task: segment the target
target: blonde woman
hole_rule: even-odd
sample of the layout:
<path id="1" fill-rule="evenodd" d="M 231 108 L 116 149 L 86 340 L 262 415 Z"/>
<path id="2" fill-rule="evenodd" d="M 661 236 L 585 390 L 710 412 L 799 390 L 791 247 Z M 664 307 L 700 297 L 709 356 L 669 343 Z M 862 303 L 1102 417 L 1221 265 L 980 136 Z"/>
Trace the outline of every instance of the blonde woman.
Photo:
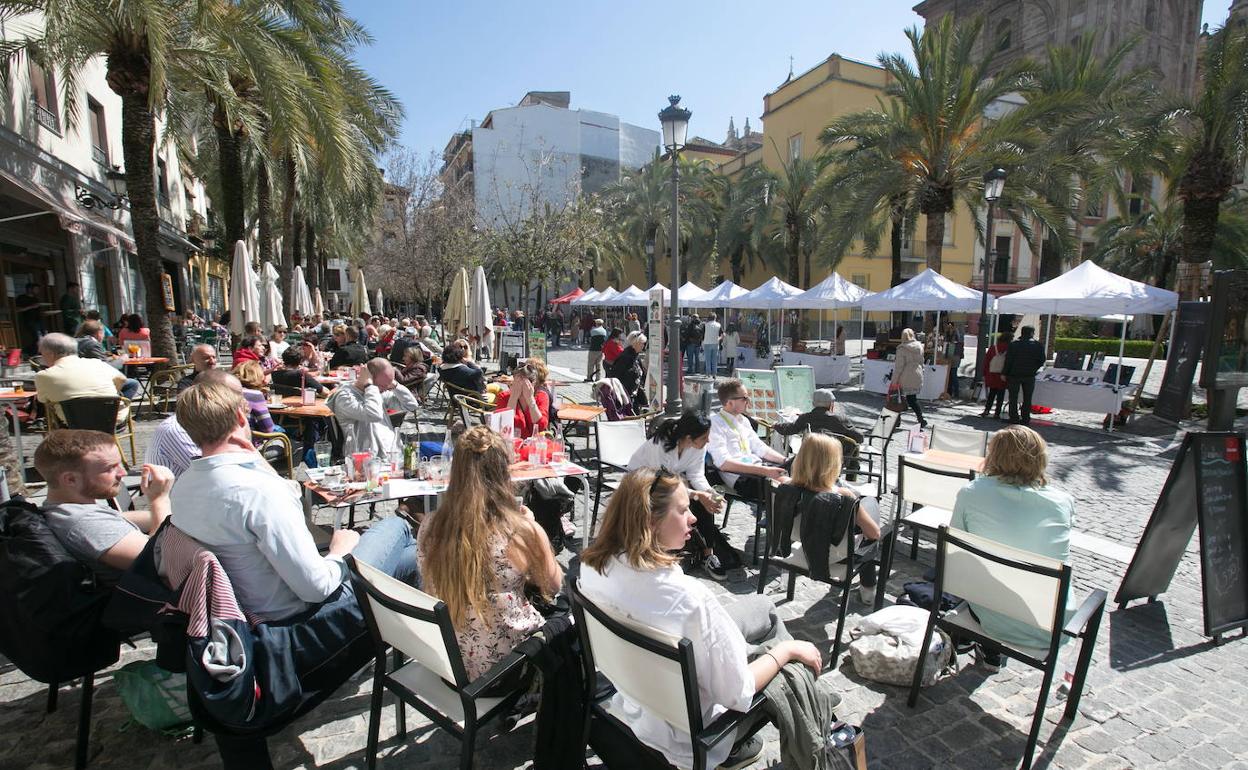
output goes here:
<path id="1" fill-rule="evenodd" d="M 448 604 L 467 674 L 475 680 L 543 624 L 544 618 L 525 596 L 525 586 L 533 586 L 547 596 L 557 592 L 563 576 L 546 536 L 529 511 L 516 503 L 509 471 L 509 450 L 500 436 L 482 425 L 467 430 L 456 442 L 448 488 L 437 510 L 423 523 L 418 536 L 417 549 L 424 589 Z"/>
<path id="2" fill-rule="evenodd" d="M 252 430 L 266 433 L 285 432 L 280 426 L 275 426 L 267 405 L 268 391 L 264 370 L 259 362 L 254 360 L 247 360 L 235 366 L 232 372 L 242 384 L 244 397 L 247 402 L 249 410 L 249 422 Z"/>
<path id="3" fill-rule="evenodd" d="M 854 492 L 837 484 L 842 469 L 843 457 L 843 448 L 840 442 L 832 437 L 817 433 L 812 433 L 804 438 L 800 449 L 794 460 L 791 470 L 791 484 L 816 494 L 828 493 L 857 498 Z M 879 541 L 881 534 L 878 521 L 878 506 L 872 501 L 868 503 L 860 501 L 856 509 L 854 524 L 856 531 L 869 541 Z M 864 567 L 861 573 L 860 600 L 870 605 L 875 599 L 877 576 L 877 565 L 873 562 Z"/>
<path id="4" fill-rule="evenodd" d="M 661 469 L 644 469 L 627 474 L 611 498 L 598 536 L 583 554 L 579 585 L 584 596 L 605 608 L 665 632 L 691 640 L 706 724 L 727 710 L 743 711 L 785 664 L 797 661 L 810 667 L 817 675 L 823 665 L 817 648 L 808 642 L 792 640 L 766 597 L 751 594 L 724 607 L 705 583 L 683 574 L 676 554 L 690 540 L 696 520 L 690 509 L 690 496 L 680 477 Z M 612 708 L 642 742 L 662 753 L 679 768 L 692 766 L 691 737 L 617 692 Z M 729 750 L 731 741 L 724 741 L 708 752 L 706 767 L 745 767 L 761 754 L 762 744 L 756 737 Z M 746 646 L 769 639 L 783 639 L 750 662 Z M 747 640 L 742 628 L 756 629 Z"/>
<path id="5" fill-rule="evenodd" d="M 921 428 L 925 428 L 927 424 L 918 401 L 918 395 L 922 388 L 924 379 L 923 372 L 924 355 L 922 346 L 916 339 L 914 331 L 906 327 L 901 334 L 902 344 L 898 346 L 894 360 L 893 383 L 898 385 L 909 406 L 913 411 Z"/>
<path id="6" fill-rule="evenodd" d="M 1029 552 L 1069 562 L 1070 537 L 1074 515 L 1074 501 L 1071 495 L 1049 485 L 1045 473 L 1047 462 L 1047 446 L 1039 434 L 1025 426 L 1013 425 L 996 432 L 989 443 L 982 475 L 958 492 L 950 526 Z M 1046 647 L 1050 640 L 1049 633 L 973 604 L 972 609 L 988 635 L 1007 643 L 1025 647 Z M 1001 663 L 999 656 L 981 656 L 982 661 L 992 670 L 999 668 Z M 1068 602 L 1071 614 L 1075 605 Z"/>

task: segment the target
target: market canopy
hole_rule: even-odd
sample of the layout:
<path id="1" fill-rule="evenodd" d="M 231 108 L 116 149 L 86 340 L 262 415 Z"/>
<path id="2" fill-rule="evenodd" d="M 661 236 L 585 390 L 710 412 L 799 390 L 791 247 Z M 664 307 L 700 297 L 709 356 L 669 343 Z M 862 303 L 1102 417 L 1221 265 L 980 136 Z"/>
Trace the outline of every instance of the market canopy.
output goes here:
<path id="1" fill-rule="evenodd" d="M 721 304 L 725 307 L 749 309 L 773 309 L 789 307 L 792 300 L 804 292 L 774 276 L 756 289 Z"/>
<path id="2" fill-rule="evenodd" d="M 792 301 L 785 304 L 785 308 L 804 309 L 831 309 L 855 307 L 859 306 L 864 298 L 870 295 L 868 291 L 845 279 L 834 271 L 831 275 L 815 286 L 799 295 Z"/>
<path id="3" fill-rule="evenodd" d="M 570 303 L 585 295 L 585 291 L 579 287 L 575 287 L 573 290 L 557 298 L 550 300 L 550 304 L 563 304 Z"/>
<path id="4" fill-rule="evenodd" d="M 644 290 L 648 303 L 650 292 L 658 289 L 662 290 L 664 303 L 670 302 L 671 295 L 670 291 L 666 286 L 661 283 L 656 283 L 648 289 Z"/>
<path id="5" fill-rule="evenodd" d="M 689 300 L 685 303 L 690 307 L 707 308 L 724 307 L 726 303 L 734 299 L 745 295 L 749 291 L 729 280 L 725 280 L 715 287 L 700 297 Z"/>
<path id="6" fill-rule="evenodd" d="M 606 304 L 614 306 L 636 306 L 643 307 L 647 305 L 649 300 L 647 291 L 641 289 L 631 284 L 628 288 L 614 296 Z"/>
<path id="7" fill-rule="evenodd" d="M 860 302 L 863 311 L 903 311 L 980 312 L 983 293 L 956 283 L 929 268 L 905 282 L 886 290 L 869 295 Z M 996 298 L 988 294 L 989 309 Z"/>
<path id="8" fill-rule="evenodd" d="M 580 305 L 597 304 L 597 300 L 602 296 L 603 293 L 591 287 L 580 296 L 572 300 L 569 304 L 576 305 Z"/>
<path id="9" fill-rule="evenodd" d="M 613 287 L 608 287 L 594 297 L 592 304 L 599 305 L 609 305 L 613 299 L 619 295 L 619 292 Z"/>
<path id="10" fill-rule="evenodd" d="M 706 290 L 702 289 L 691 281 L 688 281 L 678 289 L 677 294 L 679 300 L 682 305 L 686 305 L 695 300 L 702 298 L 707 294 Z"/>
<path id="11" fill-rule="evenodd" d="M 1177 308 L 1178 295 L 1174 292 L 1129 279 L 1110 272 L 1090 261 L 1085 261 L 1073 269 L 1054 279 L 1001 298 L 998 302 L 998 312 L 1019 314 L 1032 313 L 1038 314 L 1098 317 L 1107 314 L 1137 315 L 1166 313 Z"/>

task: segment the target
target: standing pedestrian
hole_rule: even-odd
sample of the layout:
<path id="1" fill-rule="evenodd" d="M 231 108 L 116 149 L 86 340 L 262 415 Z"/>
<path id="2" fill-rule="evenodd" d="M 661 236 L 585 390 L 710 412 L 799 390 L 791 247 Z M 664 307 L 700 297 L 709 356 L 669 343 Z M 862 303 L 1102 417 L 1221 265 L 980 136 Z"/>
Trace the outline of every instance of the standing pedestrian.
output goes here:
<path id="1" fill-rule="evenodd" d="M 964 355 L 964 342 L 963 338 L 952 321 L 948 321 L 945 326 L 944 337 L 944 348 L 943 353 L 948 369 L 948 385 L 947 390 L 952 399 L 958 399 L 960 395 L 960 385 L 958 375 L 958 370 Z"/>
<path id="2" fill-rule="evenodd" d="M 1010 423 L 1029 425 L 1036 375 L 1045 364 L 1045 351 L 1041 344 L 1033 339 L 1035 331 L 1033 326 L 1023 326 L 1020 330 L 1020 339 L 1011 342 L 1006 351 L 1003 373 L 1008 385 Z M 1018 407 L 1018 398 L 1020 389 L 1022 393 L 1022 412 Z"/>
<path id="3" fill-rule="evenodd" d="M 1013 337 L 1012 332 L 1003 332 L 997 335 L 996 343 L 988 348 L 985 359 L 983 377 L 984 385 L 988 390 L 986 405 L 980 417 L 988 417 L 993 410 L 995 401 L 995 418 L 1000 419 L 1008 384 L 1003 374 L 1007 348 Z"/>
<path id="4" fill-rule="evenodd" d="M 718 371 L 718 363 L 720 346 L 721 328 L 717 315 L 712 312 L 707 315 L 703 326 L 704 332 L 702 341 L 705 372 L 708 376 L 715 377 Z"/>
<path id="5" fill-rule="evenodd" d="M 593 319 L 589 335 L 586 383 L 596 380 L 601 372 L 603 357 L 603 346 L 607 339 L 607 332 L 602 319 Z"/>
<path id="6" fill-rule="evenodd" d="M 894 381 L 900 388 L 902 394 L 918 420 L 921 429 L 925 428 L 927 424 L 918 401 L 918 395 L 922 389 L 924 379 L 923 370 L 924 357 L 922 345 L 917 341 L 913 330 L 905 327 L 901 334 L 902 343 L 898 346 L 894 362 Z"/>

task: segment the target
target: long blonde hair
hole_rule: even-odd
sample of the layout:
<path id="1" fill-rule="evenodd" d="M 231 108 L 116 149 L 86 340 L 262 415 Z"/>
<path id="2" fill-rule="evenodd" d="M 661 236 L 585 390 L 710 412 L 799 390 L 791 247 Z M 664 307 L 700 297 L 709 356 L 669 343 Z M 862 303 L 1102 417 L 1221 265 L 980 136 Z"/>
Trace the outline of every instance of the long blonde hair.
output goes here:
<path id="1" fill-rule="evenodd" d="M 989 441 L 984 466 L 985 475 L 992 476 L 1007 484 L 1018 486 L 1042 487 L 1046 485 L 1047 445 L 1041 436 L 1029 427 L 1018 425 L 1011 425 L 996 432 Z"/>
<path id="2" fill-rule="evenodd" d="M 792 465 L 792 480 L 794 484 L 814 492 L 830 491 L 834 486 L 841 471 L 843 456 L 843 450 L 839 441 L 827 435 L 813 433 L 803 438 L 801 447 Z"/>
<path id="3" fill-rule="evenodd" d="M 245 388 L 257 390 L 263 393 L 267 393 L 268 389 L 263 368 L 257 361 L 247 360 L 234 367 L 233 372 Z"/>
<path id="4" fill-rule="evenodd" d="M 498 579 L 493 562 L 494 539 L 500 536 L 519 549 L 529 566 L 543 563 L 541 548 L 550 548 L 526 522 L 520 507 L 515 500 L 515 490 L 510 477 L 508 448 L 500 436 L 482 425 L 464 431 L 456 443 L 448 487 L 437 510 L 423 524 L 421 572 L 424 588 L 446 603 L 456 628 L 464 628 L 469 609 L 488 624 L 488 593 L 498 589 Z"/>
<path id="5" fill-rule="evenodd" d="M 677 563 L 678 557 L 664 550 L 657 538 L 655 526 L 667 513 L 673 496 L 682 483 L 679 477 L 661 469 L 643 468 L 625 475 L 616 491 L 611 496 L 600 531 L 592 544 L 582 553 L 582 563 L 602 573 L 612 557 L 620 555 L 635 569 L 653 570 Z"/>

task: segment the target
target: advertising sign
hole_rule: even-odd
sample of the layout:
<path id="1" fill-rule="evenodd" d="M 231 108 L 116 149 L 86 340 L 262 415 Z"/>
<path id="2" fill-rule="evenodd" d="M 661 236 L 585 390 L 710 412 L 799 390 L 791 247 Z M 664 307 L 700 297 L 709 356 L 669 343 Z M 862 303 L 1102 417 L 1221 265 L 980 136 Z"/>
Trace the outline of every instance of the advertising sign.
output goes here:
<path id="1" fill-rule="evenodd" d="M 651 410 L 661 408 L 664 402 L 663 331 L 664 313 L 662 289 L 656 289 L 649 292 L 649 313 L 647 331 L 648 342 L 645 393 Z M 673 350 L 671 354 L 678 355 L 678 351 Z"/>

